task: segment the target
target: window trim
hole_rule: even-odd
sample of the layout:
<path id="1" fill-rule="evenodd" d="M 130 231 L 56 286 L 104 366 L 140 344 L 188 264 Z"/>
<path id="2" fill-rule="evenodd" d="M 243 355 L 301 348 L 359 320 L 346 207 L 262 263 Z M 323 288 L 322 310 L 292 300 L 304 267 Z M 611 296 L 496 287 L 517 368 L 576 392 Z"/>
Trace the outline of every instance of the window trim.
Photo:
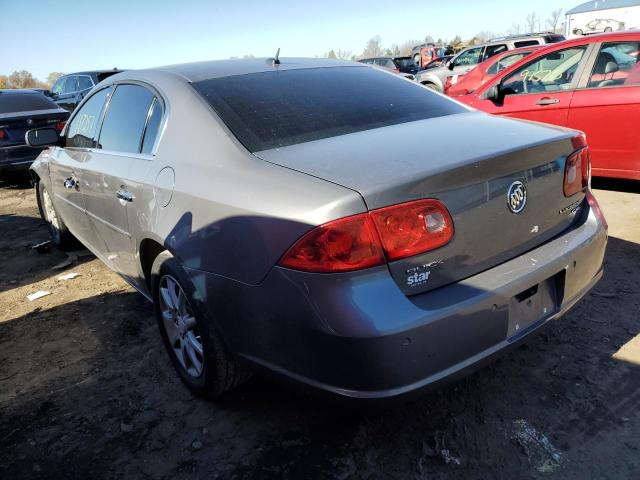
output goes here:
<path id="1" fill-rule="evenodd" d="M 109 107 L 114 94 L 118 86 L 123 85 L 137 85 L 147 89 L 154 97 L 148 110 L 137 153 L 133 152 L 124 152 L 113 150 L 108 150 L 95 147 L 89 148 L 86 150 L 96 153 L 100 153 L 152 161 L 155 157 L 160 138 L 162 137 L 166 125 L 167 115 L 166 101 L 163 95 L 153 86 L 142 81 L 128 80 L 115 81 L 106 88 L 112 88 L 112 93 L 110 94 L 100 119 L 99 129 L 97 139 L 99 140 L 105 118 L 108 112 Z M 141 153 L 142 144 L 149 119 L 150 111 L 156 100 L 161 101 L 162 111 L 162 116 L 154 143 L 150 153 Z"/>
<path id="2" fill-rule="evenodd" d="M 579 91 L 588 90 L 590 91 L 602 89 L 621 88 L 639 88 L 640 84 L 632 85 L 614 85 L 602 87 L 589 87 L 589 81 L 594 67 L 601 49 L 602 45 L 609 43 L 626 43 L 630 40 L 625 41 L 621 40 L 619 41 L 602 41 L 596 42 L 590 45 L 593 47 L 589 58 L 578 84 L 574 91 Z"/>
<path id="3" fill-rule="evenodd" d="M 86 103 L 97 94 L 107 89 L 111 89 L 112 85 L 109 85 L 94 92 L 90 95 L 86 96 L 84 100 L 76 107 L 66 123 L 61 135 L 65 140 L 65 144 L 68 138 L 67 134 L 69 129 L 75 118 L 79 113 L 84 105 Z M 100 112 L 100 115 L 98 119 L 98 124 L 96 130 L 96 134 L 101 129 L 106 107 L 110 101 L 111 96 L 109 93 L 107 99 Z M 64 146 L 63 149 L 70 149 L 74 151 L 89 151 L 93 149 L 90 147 L 80 147 Z"/>

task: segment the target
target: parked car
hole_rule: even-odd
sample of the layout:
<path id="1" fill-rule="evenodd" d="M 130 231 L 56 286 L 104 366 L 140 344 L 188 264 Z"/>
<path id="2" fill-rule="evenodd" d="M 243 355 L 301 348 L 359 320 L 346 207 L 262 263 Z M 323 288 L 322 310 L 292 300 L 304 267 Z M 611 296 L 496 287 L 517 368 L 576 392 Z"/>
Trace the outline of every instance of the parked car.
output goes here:
<path id="1" fill-rule="evenodd" d="M 360 63 L 375 65 L 399 73 L 414 74 L 418 72 L 418 68 L 413 62 L 411 57 L 401 57 L 386 56 L 382 57 L 367 58 L 359 60 Z"/>
<path id="2" fill-rule="evenodd" d="M 502 52 L 481 63 L 466 74 L 457 74 L 447 77 L 444 89 L 444 93 L 450 96 L 455 96 L 466 95 L 474 91 L 502 70 L 540 48 L 540 46 L 530 46 Z"/>
<path id="3" fill-rule="evenodd" d="M 452 58 L 453 58 L 453 55 L 445 55 L 445 56 L 437 58 L 434 59 L 428 62 L 423 68 L 425 70 L 440 67 L 444 65 Z"/>
<path id="4" fill-rule="evenodd" d="M 576 35 L 583 35 L 599 33 L 606 33 L 620 30 L 624 30 L 625 23 L 623 22 L 611 19 L 596 19 L 587 23 L 584 27 L 573 29 L 573 33 Z"/>
<path id="5" fill-rule="evenodd" d="M 10 171 L 21 170 L 27 172 L 29 167 L 43 149 L 43 147 L 31 147 L 26 144 L 25 137 L 27 130 L 37 127 L 52 126 L 57 132 L 61 131 L 69 115 L 67 111 L 62 109 L 49 99 L 41 94 L 33 90 L 10 90 L 0 89 L 0 174 Z"/>
<path id="6" fill-rule="evenodd" d="M 182 381 L 194 392 L 217 395 L 245 380 L 248 367 L 265 369 L 310 386 L 348 397 L 381 398 L 401 395 L 467 369 L 513 345 L 575 304 L 600 279 L 607 237 L 605 221 L 589 188 L 589 151 L 583 134 L 566 129 L 505 119 L 477 112 L 391 73 L 351 62 L 305 59 L 254 59 L 197 63 L 126 72 L 110 77 L 88 95 L 74 112 L 60 138 L 54 129 L 36 129 L 27 133 L 31 145 L 53 145 L 31 166 L 42 213 L 56 245 L 63 246 L 74 236 L 152 301 L 164 343 Z M 429 153 L 414 150 L 415 137 L 430 134 Z"/>
<path id="7" fill-rule="evenodd" d="M 463 50 L 441 67 L 419 72 L 416 76 L 416 81 L 433 90 L 443 92 L 447 77 L 454 75 L 466 74 L 477 65 L 502 52 L 528 46 L 559 42 L 566 38 L 562 35 L 550 33 L 538 33 L 495 38 L 485 44 L 467 48 Z"/>
<path id="8" fill-rule="evenodd" d="M 506 69 L 470 95 L 456 98 L 474 107 L 489 113 L 538 121 L 577 129 L 585 132 L 589 140 L 592 163 L 593 175 L 640 180 L 640 138 L 632 126 L 640 124 L 640 67 L 638 52 L 640 48 L 640 32 L 617 32 L 577 38 L 541 49 Z"/>
<path id="9" fill-rule="evenodd" d="M 72 111 L 93 87 L 106 78 L 122 71 L 115 68 L 111 70 L 89 71 L 64 75 L 58 78 L 52 87 L 50 93 L 53 100 L 59 105 L 67 110 Z"/>
<path id="10" fill-rule="evenodd" d="M 433 43 L 424 43 L 413 47 L 411 54 L 414 63 L 420 69 L 426 68 L 427 64 L 439 58 L 454 54 L 454 49 L 450 46 L 437 46 Z"/>

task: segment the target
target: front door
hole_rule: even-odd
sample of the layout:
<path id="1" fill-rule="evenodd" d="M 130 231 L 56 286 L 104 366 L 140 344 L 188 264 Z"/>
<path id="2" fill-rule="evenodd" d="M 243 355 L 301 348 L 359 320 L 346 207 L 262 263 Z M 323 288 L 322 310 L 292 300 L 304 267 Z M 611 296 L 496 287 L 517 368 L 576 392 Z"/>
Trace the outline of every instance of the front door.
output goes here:
<path id="1" fill-rule="evenodd" d="M 500 85 L 500 101 L 481 99 L 474 103 L 475 107 L 489 113 L 542 122 L 566 127 L 572 96 L 586 57 L 587 45 L 582 45 L 552 52 L 536 58 L 502 78 L 498 78 L 493 82 Z"/>
<path id="2" fill-rule="evenodd" d="M 640 137 L 637 133 L 637 125 L 640 125 L 640 58 L 637 54 L 640 50 L 640 42 L 636 41 L 602 43 L 592 69 L 583 76 L 585 80 L 574 94 L 571 105 L 568 121 L 569 127 L 581 130 L 586 133 L 591 155 L 593 174 L 597 176 L 617 176 L 640 180 Z"/>
<path id="3" fill-rule="evenodd" d="M 49 162 L 51 185 L 54 197 L 53 201 L 59 213 L 71 232 L 83 243 L 90 242 L 92 232 L 85 214 L 85 210 L 83 174 L 84 165 L 89 149 L 93 144 L 94 138 L 108 94 L 108 89 L 104 89 L 93 95 L 72 118 L 67 128 L 63 141 L 64 147 L 56 147 L 51 150 Z"/>

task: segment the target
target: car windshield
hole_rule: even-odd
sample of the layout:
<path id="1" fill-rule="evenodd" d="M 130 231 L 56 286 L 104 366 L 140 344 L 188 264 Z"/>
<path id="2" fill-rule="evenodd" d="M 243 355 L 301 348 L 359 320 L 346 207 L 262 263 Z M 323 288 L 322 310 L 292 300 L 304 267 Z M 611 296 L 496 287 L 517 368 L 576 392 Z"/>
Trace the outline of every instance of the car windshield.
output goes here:
<path id="1" fill-rule="evenodd" d="M 364 66 L 360 67 L 333 67 L 275 71 L 210 79 L 193 83 L 193 87 L 200 93 L 239 140 L 249 151 L 254 152 L 312 141 L 392 125 L 465 112 L 463 107 L 416 84 L 393 75 Z"/>
<path id="2" fill-rule="evenodd" d="M 31 93 L 4 93 L 0 92 L 0 114 L 4 114 L 18 112 L 34 111 L 56 109 L 59 107 L 56 104 L 41 94 L 35 92 Z"/>
<path id="3" fill-rule="evenodd" d="M 400 69 L 404 69 L 413 67 L 415 64 L 412 58 L 408 57 L 405 57 L 401 58 L 396 58 L 395 60 L 397 64 Z"/>

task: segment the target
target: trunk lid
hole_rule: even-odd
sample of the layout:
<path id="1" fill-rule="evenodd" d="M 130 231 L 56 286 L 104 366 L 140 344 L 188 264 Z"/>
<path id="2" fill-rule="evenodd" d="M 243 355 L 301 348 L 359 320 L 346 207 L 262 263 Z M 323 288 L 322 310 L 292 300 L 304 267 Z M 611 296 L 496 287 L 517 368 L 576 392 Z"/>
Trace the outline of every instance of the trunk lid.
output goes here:
<path id="1" fill-rule="evenodd" d="M 51 110 L 42 110 L 12 113 L 8 114 L 0 114 L 0 129 L 5 131 L 4 139 L 0 139 L 0 148 L 25 144 L 25 135 L 28 130 L 48 126 L 52 126 L 61 121 L 66 121 L 70 113 L 59 109 L 53 109 Z"/>
<path id="2" fill-rule="evenodd" d="M 500 118 L 477 112 L 469 112 L 354 133 L 255 153 L 260 158 L 352 189 L 360 193 L 369 210 L 422 198 L 437 198 L 447 206 L 453 218 L 455 233 L 451 243 L 432 251 L 389 263 L 390 272 L 405 294 L 421 293 L 475 274 L 511 259 L 547 241 L 569 227 L 574 221 L 585 196 L 581 193 L 565 199 L 563 192 L 565 158 L 574 150 L 571 141 L 577 132 L 546 125 Z M 525 208 L 516 214 L 509 209 L 506 197 L 513 182 L 523 182 L 527 196 Z"/>

